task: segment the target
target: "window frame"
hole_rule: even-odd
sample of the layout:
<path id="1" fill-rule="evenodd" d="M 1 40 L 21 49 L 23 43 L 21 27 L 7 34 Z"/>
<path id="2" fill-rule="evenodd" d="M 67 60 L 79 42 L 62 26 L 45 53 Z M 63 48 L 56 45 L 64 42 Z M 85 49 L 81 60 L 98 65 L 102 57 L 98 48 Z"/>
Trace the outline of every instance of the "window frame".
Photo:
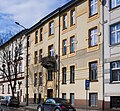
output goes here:
<path id="1" fill-rule="evenodd" d="M 50 22 L 49 25 L 49 36 L 54 35 L 54 27 L 55 23 L 54 25 L 54 20 Z"/>
<path id="2" fill-rule="evenodd" d="M 30 36 L 31 35 L 27 36 L 27 46 L 30 47 Z"/>
<path id="3" fill-rule="evenodd" d="M 95 10 L 93 14 L 91 14 L 91 0 L 89 0 L 89 17 L 91 17 L 97 14 L 98 14 L 98 4 L 98 0 L 96 1 L 97 3 L 93 3 L 92 6 L 94 6 L 96 4 L 97 5 L 97 9 Z"/>
<path id="4" fill-rule="evenodd" d="M 93 28 L 89 29 L 89 32 L 88 33 L 89 33 L 89 47 L 95 47 L 95 46 L 98 46 L 98 29 L 97 26 L 94 27 Z M 95 32 L 96 29 L 96 32 Z M 92 40 L 93 37 L 93 40 Z M 92 32 L 93 31 L 93 32 Z M 93 33 L 93 34 L 92 34 Z M 92 42 L 93 41 L 93 42 Z M 96 42 L 96 43 L 95 43 Z"/>
<path id="5" fill-rule="evenodd" d="M 54 48 L 53 44 L 52 44 L 48 46 L 48 56 L 54 56 Z"/>
<path id="6" fill-rule="evenodd" d="M 70 53 L 75 53 L 75 36 L 71 36 L 70 39 Z M 73 38 L 73 42 L 72 40 Z M 73 51 L 73 49 L 74 49 L 74 50 Z"/>
<path id="7" fill-rule="evenodd" d="M 39 43 L 38 42 L 38 31 L 39 30 L 35 31 L 35 44 Z"/>
<path id="8" fill-rule="evenodd" d="M 42 86 L 43 83 L 42 78 L 43 80 L 42 76 L 42 72 L 39 72 L 39 86 Z"/>
<path id="9" fill-rule="evenodd" d="M 34 87 L 38 86 L 37 85 L 37 73 L 35 73 L 34 76 Z"/>
<path id="10" fill-rule="evenodd" d="M 48 75 L 47 73 L 48 77 L 47 75 L 47 81 L 53 81 L 53 70 L 48 70 Z"/>
<path id="11" fill-rule="evenodd" d="M 120 65 L 120 60 L 116 61 L 114 61 L 110 63 L 110 82 L 112 83 L 116 83 L 120 82 L 120 74 L 120 73 L 118 74 L 117 75 L 118 78 L 116 79 L 119 79 L 119 80 L 115 80 L 113 80 L 113 75 L 112 71 L 117 71 L 115 70 L 120 71 L 120 66 L 118 67 L 114 66 L 116 67 L 112 68 L 112 64 L 115 63 L 119 63 Z M 114 64 L 117 65 L 119 64 Z M 116 76 L 115 75 L 115 77 L 116 77 Z"/>
<path id="12" fill-rule="evenodd" d="M 112 0 L 110 0 L 109 4 L 110 8 L 110 10 L 120 7 L 120 4 L 116 5 L 118 4 L 116 2 L 114 7 L 112 7 Z M 115 2 L 117 1 L 115 0 L 114 0 Z"/>
<path id="13" fill-rule="evenodd" d="M 40 42 L 43 41 L 43 28 L 40 28 L 40 36 L 39 40 Z"/>
<path id="14" fill-rule="evenodd" d="M 75 12 L 75 8 L 71 10 L 70 13 L 70 26 L 71 26 L 75 25 L 76 13 Z M 75 14 L 73 14 L 74 12 Z"/>
<path id="15" fill-rule="evenodd" d="M 39 64 L 42 60 L 42 54 L 43 52 L 41 48 L 39 51 Z"/>
<path id="16" fill-rule="evenodd" d="M 98 62 L 96 61 L 89 62 L 89 79 L 91 82 L 97 82 L 98 81 Z M 93 70 L 93 69 L 91 69 L 93 67 L 91 66 L 92 64 L 96 64 L 97 69 L 95 69 Z M 94 71 L 94 73 L 93 74 L 91 73 L 91 71 Z M 95 77 L 93 77 L 94 75 Z M 97 72 L 96 71 L 97 71 Z M 96 73 L 96 74 L 95 74 Z M 91 74 L 92 74 L 92 75 Z"/>
<path id="17" fill-rule="evenodd" d="M 73 66 L 70 66 L 70 83 L 75 83 L 75 65 L 71 65 Z"/>
<path id="18" fill-rule="evenodd" d="M 89 106 L 92 107 L 98 107 L 98 93 L 89 93 Z M 92 96 L 91 98 L 92 95 L 96 96 L 95 99 L 95 103 L 94 101 L 95 105 L 93 105 L 91 101 L 93 100 L 91 100 Z"/>
<path id="19" fill-rule="evenodd" d="M 36 50 L 34 53 L 34 64 L 37 64 L 38 54 L 38 52 Z"/>
<path id="20" fill-rule="evenodd" d="M 63 15 L 63 30 L 67 29 L 68 25 L 67 21 L 68 23 L 68 20 L 67 13 L 66 13 L 64 14 Z"/>
<path id="21" fill-rule="evenodd" d="M 62 84 L 66 84 L 67 74 L 67 69 L 68 68 L 64 67 L 62 69 Z"/>
<path id="22" fill-rule="evenodd" d="M 63 39 L 65 40 L 62 40 L 62 54 L 63 56 L 67 54 L 67 39 Z"/>
<path id="23" fill-rule="evenodd" d="M 116 35 L 116 33 L 120 31 L 120 28 L 116 30 L 116 28 L 119 24 L 120 26 L 120 22 L 117 22 L 117 23 L 110 25 L 110 33 L 109 31 L 110 35 L 110 45 L 115 45 L 120 44 L 120 42 L 118 42 L 118 37 L 119 36 L 115 36 L 115 39 L 117 39 L 117 42 L 113 43 L 112 42 L 112 27 L 115 26 L 115 30 L 113 31 L 115 34 Z"/>

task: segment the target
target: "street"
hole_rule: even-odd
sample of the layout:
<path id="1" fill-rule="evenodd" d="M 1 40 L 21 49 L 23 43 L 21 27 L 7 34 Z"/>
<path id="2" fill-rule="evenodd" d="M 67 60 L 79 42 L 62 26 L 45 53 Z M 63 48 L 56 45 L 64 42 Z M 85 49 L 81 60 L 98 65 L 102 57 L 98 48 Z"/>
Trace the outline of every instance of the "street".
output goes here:
<path id="1" fill-rule="evenodd" d="M 28 109 L 24 107 L 10 107 L 4 106 L 0 106 L 3 110 L 4 111 L 38 111 L 34 109 Z"/>

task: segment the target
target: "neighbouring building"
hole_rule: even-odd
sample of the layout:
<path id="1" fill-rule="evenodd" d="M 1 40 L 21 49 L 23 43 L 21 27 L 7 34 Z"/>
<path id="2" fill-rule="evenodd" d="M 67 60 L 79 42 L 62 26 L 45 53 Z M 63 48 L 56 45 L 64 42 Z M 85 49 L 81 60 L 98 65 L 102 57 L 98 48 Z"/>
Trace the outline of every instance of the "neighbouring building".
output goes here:
<path id="1" fill-rule="evenodd" d="M 104 8 L 105 12 L 104 13 L 104 22 L 105 20 L 104 27 L 104 46 L 104 58 L 105 65 L 104 63 L 105 69 L 104 73 L 105 79 L 105 107 L 106 109 L 111 108 L 120 108 L 120 1 L 118 0 L 106 0 L 106 4 Z"/>
<path id="2" fill-rule="evenodd" d="M 24 49 L 24 45 L 25 35 L 24 35 L 26 31 L 27 30 L 24 30 L 20 32 L 15 35 L 7 41 L 7 42 L 0 46 L 0 70 L 1 68 L 0 73 L 0 96 L 12 96 L 11 88 L 9 80 L 10 81 L 12 81 L 12 85 L 16 77 L 16 83 L 14 91 L 15 96 L 19 96 L 20 103 L 21 102 L 22 102 L 24 98 L 23 94 L 24 86 L 24 61 L 25 63 L 24 58 L 25 58 L 23 53 L 27 52 Z M 16 75 L 17 74 L 15 78 L 15 71 L 16 73 L 17 71 Z M 7 72 L 11 71 L 10 72 L 10 73 Z M 1 71 L 2 70 L 4 71 Z M 4 72 L 6 73 L 3 73 Z"/>
<path id="3" fill-rule="evenodd" d="M 101 7 L 102 7 L 101 1 L 97 0 L 72 0 L 60 8 L 59 8 L 54 11 L 42 19 L 40 21 L 30 28 L 26 35 L 28 44 L 28 55 L 27 62 L 28 60 L 29 90 L 29 102 L 35 103 L 40 102 L 42 98 L 49 97 L 60 97 L 68 99 L 75 107 L 86 107 L 86 100 L 85 79 L 90 80 L 90 89 L 88 92 L 88 104 L 90 108 L 95 108 L 102 109 L 103 94 L 102 89 L 103 89 L 102 70 L 102 37 L 101 33 L 102 27 L 101 23 L 102 21 L 101 15 L 102 15 Z M 26 65 L 25 68 L 26 71 Z"/>

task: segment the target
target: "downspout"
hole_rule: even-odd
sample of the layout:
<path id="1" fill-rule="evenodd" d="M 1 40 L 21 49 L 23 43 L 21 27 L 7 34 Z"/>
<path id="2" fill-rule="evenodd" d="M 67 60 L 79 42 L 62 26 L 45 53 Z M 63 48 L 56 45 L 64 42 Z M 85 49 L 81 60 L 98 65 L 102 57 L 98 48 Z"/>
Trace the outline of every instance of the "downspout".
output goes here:
<path id="1" fill-rule="evenodd" d="M 59 9 L 59 33 L 58 38 L 59 36 L 58 41 L 58 99 L 60 96 L 60 7 Z"/>
<path id="2" fill-rule="evenodd" d="M 102 0 L 102 77 L 103 85 L 102 83 L 103 87 L 103 97 L 102 106 L 102 110 L 104 111 L 104 106 L 105 108 L 104 103 L 104 99 L 105 93 L 104 80 L 104 8 L 105 2 L 106 1 Z"/>

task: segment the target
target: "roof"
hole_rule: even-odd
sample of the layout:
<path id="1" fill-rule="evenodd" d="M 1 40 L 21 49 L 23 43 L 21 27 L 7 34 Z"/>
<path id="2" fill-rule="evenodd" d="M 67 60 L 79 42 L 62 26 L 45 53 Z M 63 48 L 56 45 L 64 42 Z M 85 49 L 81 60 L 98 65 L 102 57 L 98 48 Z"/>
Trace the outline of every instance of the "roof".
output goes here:
<path id="1" fill-rule="evenodd" d="M 26 34 L 27 35 L 31 32 L 36 29 L 40 26 L 41 26 L 46 22 L 55 16 L 59 14 L 67 9 L 73 5 L 74 5 L 80 0 L 71 0 L 71 1 L 67 3 L 61 7 L 58 8 L 43 18 L 37 23 L 30 28 Z"/>

